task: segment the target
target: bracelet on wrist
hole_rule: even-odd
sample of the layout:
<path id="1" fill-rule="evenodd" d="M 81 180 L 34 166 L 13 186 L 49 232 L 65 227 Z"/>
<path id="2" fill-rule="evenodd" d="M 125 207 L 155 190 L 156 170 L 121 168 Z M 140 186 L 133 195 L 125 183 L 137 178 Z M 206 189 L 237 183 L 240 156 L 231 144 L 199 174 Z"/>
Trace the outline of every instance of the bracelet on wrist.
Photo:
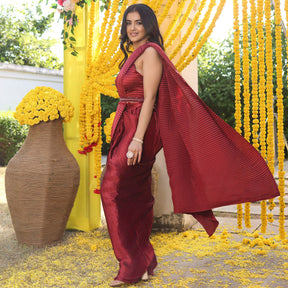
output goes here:
<path id="1" fill-rule="evenodd" d="M 140 138 L 133 137 L 133 139 L 131 140 L 133 140 L 142 144 L 143 144 L 143 140 L 139 139 Z"/>

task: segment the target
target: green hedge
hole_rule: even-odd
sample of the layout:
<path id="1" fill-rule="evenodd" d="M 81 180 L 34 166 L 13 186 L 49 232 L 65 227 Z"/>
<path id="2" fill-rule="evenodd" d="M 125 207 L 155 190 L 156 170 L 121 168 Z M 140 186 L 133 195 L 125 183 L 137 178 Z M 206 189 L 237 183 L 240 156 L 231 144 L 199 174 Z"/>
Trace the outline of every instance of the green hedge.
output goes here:
<path id="1" fill-rule="evenodd" d="M 15 155 L 22 145 L 28 133 L 28 126 L 24 125 L 23 126 L 18 123 L 18 121 L 13 118 L 13 112 L 0 112 L 0 166 L 6 166 L 11 158 Z"/>

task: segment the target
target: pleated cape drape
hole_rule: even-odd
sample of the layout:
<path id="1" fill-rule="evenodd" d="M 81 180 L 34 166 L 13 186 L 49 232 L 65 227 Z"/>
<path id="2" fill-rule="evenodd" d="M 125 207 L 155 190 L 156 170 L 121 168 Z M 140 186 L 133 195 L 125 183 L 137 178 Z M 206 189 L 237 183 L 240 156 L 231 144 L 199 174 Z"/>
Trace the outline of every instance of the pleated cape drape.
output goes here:
<path id="1" fill-rule="evenodd" d="M 184 80 L 162 49 L 156 44 L 150 42 L 136 49 L 128 59 L 124 70 L 119 72 L 124 74 L 140 55 L 150 46 L 155 48 L 161 57 L 163 66 L 163 73 L 158 92 L 157 107 L 157 117 L 169 178 L 174 208 L 174 212 L 192 214 L 202 225 L 209 235 L 213 234 L 218 224 L 211 210 L 216 207 L 247 202 L 254 202 L 279 196 L 279 191 L 274 179 L 266 163 L 258 151 L 236 131 L 210 109 Z M 117 118 L 116 123 L 112 126 L 117 127 Z M 122 113 L 118 113 L 119 118 Z"/>

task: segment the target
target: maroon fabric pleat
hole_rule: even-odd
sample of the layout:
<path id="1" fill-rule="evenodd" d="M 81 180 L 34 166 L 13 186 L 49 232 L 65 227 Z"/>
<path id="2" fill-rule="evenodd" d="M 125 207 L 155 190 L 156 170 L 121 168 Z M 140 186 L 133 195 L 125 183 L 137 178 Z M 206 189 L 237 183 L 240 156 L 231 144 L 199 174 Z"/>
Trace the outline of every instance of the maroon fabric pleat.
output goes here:
<path id="1" fill-rule="evenodd" d="M 192 214 L 203 226 L 209 235 L 213 234 L 218 224 L 210 209 L 221 206 L 247 202 L 251 202 L 273 198 L 279 196 L 279 191 L 273 176 L 264 160 L 258 151 L 236 131 L 212 111 L 199 97 L 178 72 L 163 50 L 156 43 L 147 43 L 136 50 L 127 61 L 125 65 L 127 70 L 148 47 L 154 47 L 161 57 L 163 65 L 163 74 L 159 88 L 157 108 L 157 118 L 169 176 L 175 213 L 185 213 Z"/>

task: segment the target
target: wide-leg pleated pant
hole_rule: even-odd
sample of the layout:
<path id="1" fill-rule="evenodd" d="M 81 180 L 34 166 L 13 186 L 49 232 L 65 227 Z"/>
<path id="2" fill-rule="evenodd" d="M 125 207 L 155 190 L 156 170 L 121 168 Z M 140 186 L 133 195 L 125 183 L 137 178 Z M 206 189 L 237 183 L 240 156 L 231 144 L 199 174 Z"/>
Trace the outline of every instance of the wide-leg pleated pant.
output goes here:
<path id="1" fill-rule="evenodd" d="M 128 166 L 126 155 L 128 148 L 136 130 L 142 103 L 119 103 L 120 107 L 117 111 L 115 119 L 118 118 L 116 126 L 113 133 L 109 152 L 107 159 L 106 171 L 102 181 L 101 190 L 101 197 L 108 228 L 112 243 L 115 255 L 119 262 L 120 267 L 116 279 L 129 283 L 137 282 L 146 270 L 152 275 L 157 263 L 153 248 L 149 240 L 153 219 L 153 209 L 154 199 L 151 193 L 151 170 L 155 160 L 155 156 L 161 148 L 161 141 L 156 119 L 156 114 L 154 111 L 144 138 L 142 159 L 140 163 L 133 166 Z"/>

